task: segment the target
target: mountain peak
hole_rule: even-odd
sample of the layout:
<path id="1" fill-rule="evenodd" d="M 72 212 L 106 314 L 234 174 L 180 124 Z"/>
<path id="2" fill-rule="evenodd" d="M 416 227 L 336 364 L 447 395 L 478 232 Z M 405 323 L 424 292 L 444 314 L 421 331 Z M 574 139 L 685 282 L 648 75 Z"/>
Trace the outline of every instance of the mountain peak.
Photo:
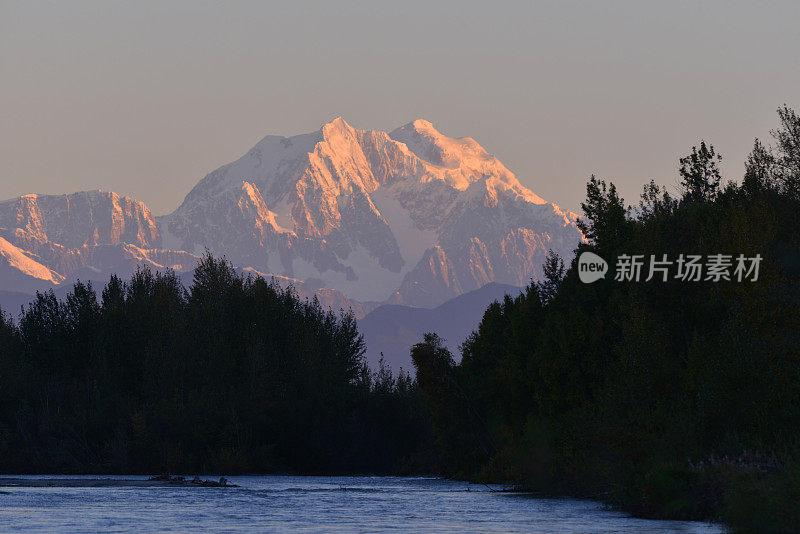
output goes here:
<path id="1" fill-rule="evenodd" d="M 334 133 L 340 133 L 351 132 L 355 129 L 350 125 L 340 116 L 327 123 L 321 129 L 324 136 L 327 137 Z"/>
<path id="2" fill-rule="evenodd" d="M 406 125 L 411 127 L 417 131 L 421 133 L 426 132 L 432 133 L 437 135 L 441 135 L 435 128 L 431 122 L 425 119 L 419 118 Z"/>
<path id="3" fill-rule="evenodd" d="M 449 137 L 420 117 L 391 132 L 357 129 L 338 116 L 313 133 L 290 137 L 267 136 L 239 159 L 208 174 L 188 195 L 177 211 L 158 220 L 168 247 L 193 252 L 207 248 L 243 267 L 307 281 L 344 292 L 351 298 L 380 302 L 396 287 L 404 294 L 404 302 L 437 304 L 449 297 L 493 281 L 523 286 L 530 278 L 540 278 L 546 250 L 552 247 L 566 257 L 581 237 L 571 220 L 520 184 L 512 172 L 470 137 Z"/>

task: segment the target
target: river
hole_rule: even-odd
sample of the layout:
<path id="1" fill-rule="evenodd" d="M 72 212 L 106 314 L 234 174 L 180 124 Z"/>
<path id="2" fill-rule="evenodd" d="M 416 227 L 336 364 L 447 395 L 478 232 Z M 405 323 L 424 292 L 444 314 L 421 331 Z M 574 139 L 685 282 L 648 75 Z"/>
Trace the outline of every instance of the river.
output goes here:
<path id="1" fill-rule="evenodd" d="M 564 533 L 685 532 L 700 533 L 723 532 L 721 526 L 703 523 L 643 520 L 610 510 L 598 502 L 565 498 L 541 498 L 528 495 L 493 492 L 485 486 L 425 477 L 341 477 L 244 476 L 228 478 L 238 488 L 168 487 L 120 487 L 113 484 L 103 487 L 66 487 L 55 482 L 53 487 L 17 487 L 0 479 L 0 531 L 53 532 L 134 532 L 150 531 L 179 532 L 204 530 L 218 532 L 384 532 L 521 532 Z M 142 479 L 146 477 L 68 477 L 74 479 Z"/>

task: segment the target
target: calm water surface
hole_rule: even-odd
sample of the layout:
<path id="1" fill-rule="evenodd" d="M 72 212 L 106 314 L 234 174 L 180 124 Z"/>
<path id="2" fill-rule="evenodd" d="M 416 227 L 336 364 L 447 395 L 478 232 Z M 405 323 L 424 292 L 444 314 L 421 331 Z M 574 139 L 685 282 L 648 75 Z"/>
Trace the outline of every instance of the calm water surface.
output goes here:
<path id="1" fill-rule="evenodd" d="M 219 532 L 284 531 L 319 532 L 366 532 L 389 531 L 414 532 L 535 532 L 547 533 L 622 532 L 722 532 L 719 526 L 700 523 L 642 520 L 609 510 L 597 502 L 571 499 L 545 499 L 522 495 L 494 493 L 483 486 L 431 478 L 248 476 L 230 478 L 239 488 L 160 487 L 140 488 L 66 488 L 60 487 L 28 488 L 6 487 L 0 477 L 0 531 L 23 530 L 27 532 L 80 531 L 128 532 L 154 531 L 181 532 L 202 530 Z M 112 477 L 69 477 L 74 478 L 116 478 Z M 137 477 L 116 477 L 131 480 Z"/>

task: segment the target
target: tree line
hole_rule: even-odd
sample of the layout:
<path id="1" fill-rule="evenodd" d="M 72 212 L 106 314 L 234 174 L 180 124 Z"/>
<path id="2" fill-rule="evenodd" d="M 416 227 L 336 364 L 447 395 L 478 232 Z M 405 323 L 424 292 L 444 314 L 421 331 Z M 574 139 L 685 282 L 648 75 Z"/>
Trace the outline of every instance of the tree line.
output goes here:
<path id="1" fill-rule="evenodd" d="M 597 497 L 642 516 L 723 520 L 740 529 L 759 531 L 800 531 L 800 217 L 800 118 L 786 105 L 778 110 L 780 124 L 769 147 L 756 140 L 741 183 L 722 183 L 717 151 L 704 141 L 679 162 L 680 189 L 672 192 L 652 182 L 645 187 L 638 207 L 626 206 L 613 183 L 590 177 L 581 228 L 586 238 L 569 266 L 552 254 L 547 258 L 545 280 L 531 284 L 521 296 L 494 303 L 486 311 L 478 329 L 461 345 L 462 360 L 458 364 L 436 335 L 430 334 L 411 350 L 418 381 L 430 409 L 443 472 L 453 477 L 509 481 L 531 491 Z M 677 258 L 681 254 L 762 256 L 757 282 L 664 280 L 618 281 L 612 274 L 589 285 L 578 280 L 577 255 L 590 250 L 614 265 L 622 254 Z"/>
<path id="2" fill-rule="evenodd" d="M 174 273 L 139 270 L 126 282 L 113 275 L 98 296 L 91 284 L 78 283 L 61 302 L 51 292 L 37 294 L 16 320 L 0 312 L 0 472 L 49 473 L 222 473 L 253 472 L 341 473 L 359 472 L 398 473 L 430 469 L 430 423 L 415 381 L 402 371 L 397 376 L 384 367 L 372 373 L 365 363 L 363 340 L 352 312 L 324 310 L 316 300 L 301 301 L 294 292 L 262 279 L 239 276 L 229 263 L 208 254 L 196 268 L 191 288 L 185 289 Z"/>

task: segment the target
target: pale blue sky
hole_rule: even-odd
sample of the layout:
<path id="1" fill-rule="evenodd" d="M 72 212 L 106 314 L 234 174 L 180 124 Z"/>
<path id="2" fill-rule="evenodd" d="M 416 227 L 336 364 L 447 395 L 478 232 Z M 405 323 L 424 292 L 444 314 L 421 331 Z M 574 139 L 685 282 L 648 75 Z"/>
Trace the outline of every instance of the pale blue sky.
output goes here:
<path id="1" fill-rule="evenodd" d="M 474 137 L 540 196 L 577 211 L 590 172 L 615 181 L 628 201 L 635 201 L 645 181 L 676 184 L 676 160 L 701 138 L 712 141 L 723 155 L 727 177 L 738 178 L 754 136 L 766 137 L 776 121 L 774 110 L 784 102 L 800 109 L 800 2 L 392 2 L 126 2 L 41 2 L 0 0 L 0 199 L 29 192 L 62 193 L 93 188 L 109 189 L 140 198 L 159 215 L 173 210 L 202 175 L 240 156 L 266 134 L 291 135 L 315 130 L 338 114 L 358 128 L 391 129 L 417 118 L 427 118 L 446 135 Z"/>

